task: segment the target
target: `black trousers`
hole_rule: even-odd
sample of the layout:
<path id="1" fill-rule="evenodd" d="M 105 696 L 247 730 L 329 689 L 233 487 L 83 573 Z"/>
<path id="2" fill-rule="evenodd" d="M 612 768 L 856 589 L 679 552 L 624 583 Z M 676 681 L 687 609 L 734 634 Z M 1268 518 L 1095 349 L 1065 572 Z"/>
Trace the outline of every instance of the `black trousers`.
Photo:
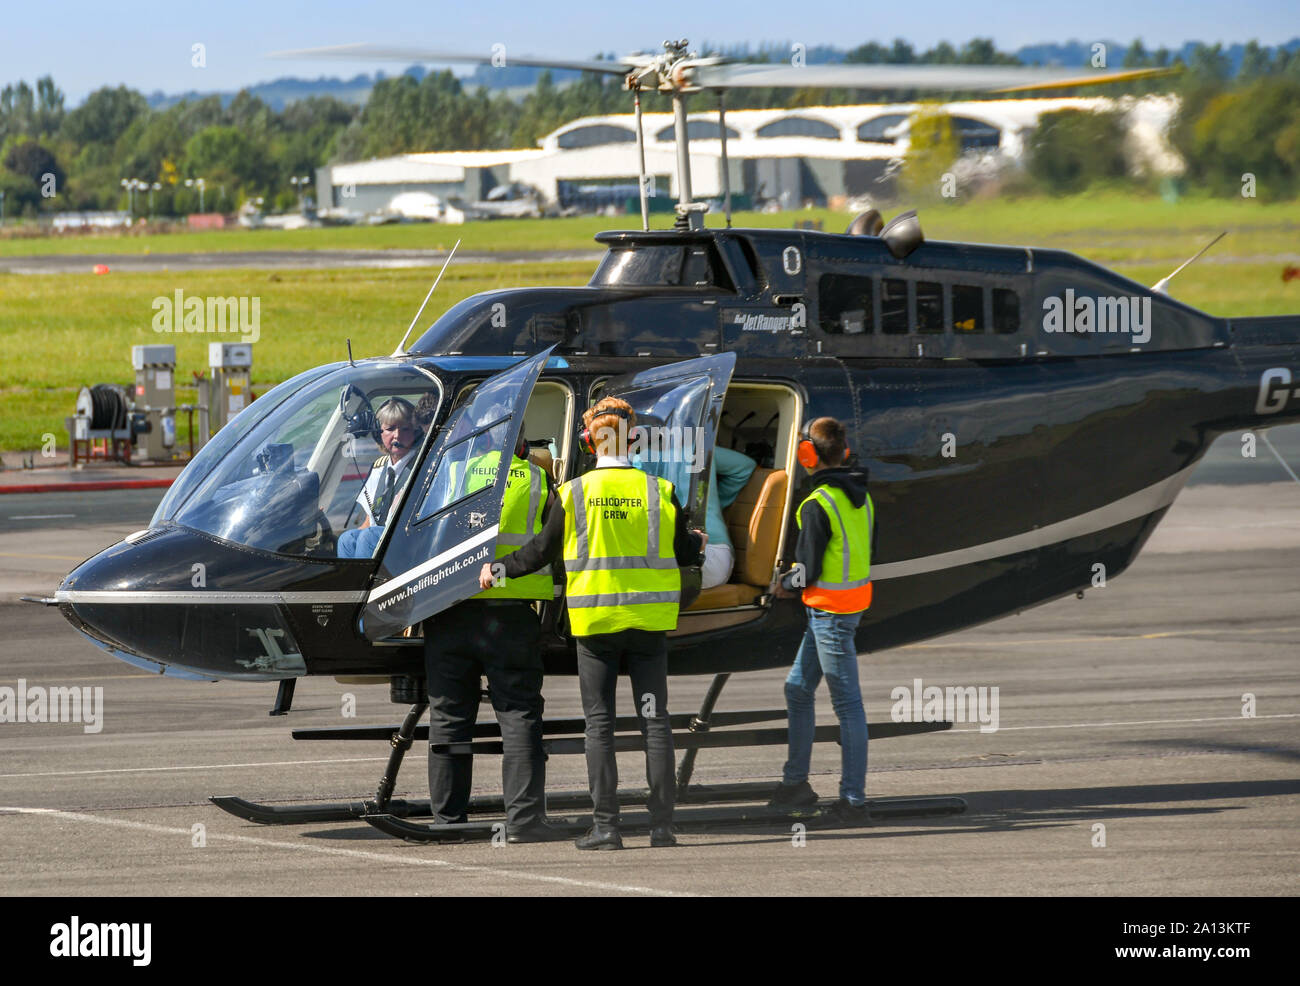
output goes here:
<path id="1" fill-rule="evenodd" d="M 433 817 L 440 823 L 465 822 L 472 783 L 472 755 L 434 752 L 433 744 L 470 743 L 480 704 L 482 676 L 487 675 L 490 699 L 500 727 L 503 746 L 502 783 L 508 826 L 513 829 L 545 818 L 545 756 L 542 749 L 543 675 L 538 618 L 528 603 L 507 601 L 491 604 L 470 599 L 425 622 L 425 661 L 430 707 L 430 747 L 428 770 Z"/>
<path id="2" fill-rule="evenodd" d="M 676 795 L 674 751 L 667 701 L 667 637 L 664 631 L 623 630 L 619 632 L 576 638 L 580 690 L 586 723 L 585 750 L 595 823 L 603 827 L 616 827 L 619 821 L 618 774 L 614 746 L 616 685 L 621 662 L 625 661 L 632 684 L 635 706 L 646 740 L 646 776 L 650 791 L 648 806 L 652 826 L 671 824 Z"/>

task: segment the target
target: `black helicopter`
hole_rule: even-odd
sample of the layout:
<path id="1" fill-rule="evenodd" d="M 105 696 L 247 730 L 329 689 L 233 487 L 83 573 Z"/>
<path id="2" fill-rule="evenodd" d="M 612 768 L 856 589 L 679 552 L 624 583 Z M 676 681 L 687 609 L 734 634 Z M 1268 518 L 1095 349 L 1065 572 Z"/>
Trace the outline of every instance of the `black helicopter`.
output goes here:
<path id="1" fill-rule="evenodd" d="M 824 414 L 846 421 L 852 450 L 869 472 L 879 526 L 872 567 L 876 595 L 857 632 L 860 651 L 875 651 L 938 636 L 1082 591 L 1102 564 L 1108 579 L 1128 568 L 1218 434 L 1300 422 L 1300 316 L 1218 319 L 1064 251 L 925 241 L 917 214 L 858 217 L 847 233 L 707 227 L 690 191 L 685 94 L 748 85 L 924 86 L 971 89 L 1083 84 L 1055 70 L 859 66 L 793 70 L 694 58 L 675 42 L 661 56 L 593 63 L 514 61 L 624 73 L 634 94 L 650 83 L 672 94 L 678 127 L 680 201 L 675 228 L 600 233 L 606 253 L 586 287 L 496 290 L 463 300 L 391 356 L 315 367 L 274 388 L 225 426 L 181 473 L 148 527 L 76 567 L 51 600 L 80 633 L 123 660 L 171 675 L 290 682 L 303 675 L 377 676 L 413 707 L 393 744 L 409 746 L 423 705 L 421 620 L 477 593 L 479 568 L 494 552 L 504 480 L 467 494 L 452 479 L 472 453 L 516 448 L 522 437 L 558 483 L 593 464 L 577 443 L 580 412 L 601 394 L 624 396 L 645 419 L 692 433 L 704 468 L 688 474 L 682 502 L 701 519 L 715 442 L 748 452 L 760 465 L 726 517 L 737 551 L 732 582 L 700 593 L 671 637 L 670 673 L 718 675 L 700 713 L 680 723 L 703 732 L 727 674 L 788 665 L 805 622 L 798 602 L 775 598 L 772 579 L 793 560 L 792 516 L 806 478 L 794 451 L 802 424 Z M 338 535 L 358 520 L 358 496 L 375 452 L 376 408 L 393 396 L 426 407 L 428 423 L 413 468 L 372 558 L 339 558 Z M 560 599 L 543 604 L 548 674 L 573 673 L 573 648 Z M 392 811 L 389 775 L 376 802 L 327 816 L 222 805 L 259 822 Z M 448 61 L 453 55 L 353 46 L 324 53 Z M 314 737 L 387 736 L 390 730 L 350 727 Z M 770 730 L 750 742 L 784 742 L 784 730 Z M 293 691 L 282 686 L 277 710 L 286 711 Z M 736 713 L 739 724 L 777 715 Z"/>

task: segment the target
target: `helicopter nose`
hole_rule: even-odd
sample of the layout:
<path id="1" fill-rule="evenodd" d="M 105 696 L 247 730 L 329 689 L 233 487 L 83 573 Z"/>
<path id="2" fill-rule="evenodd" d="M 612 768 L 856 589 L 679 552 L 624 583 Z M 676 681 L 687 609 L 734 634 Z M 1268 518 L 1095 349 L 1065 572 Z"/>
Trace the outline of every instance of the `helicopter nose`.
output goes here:
<path id="1" fill-rule="evenodd" d="M 244 680 L 278 680 L 306 673 L 306 667 L 276 591 L 258 591 L 247 554 L 215 543 L 183 528 L 163 528 L 137 534 L 82 563 L 64 579 L 54 597 L 65 618 L 90 639 L 126 660 L 139 657 L 165 670 Z M 256 561 L 263 579 L 275 573 L 274 565 Z M 241 592 L 221 588 L 224 581 L 241 586 Z M 224 573 L 224 580 L 208 576 L 217 572 Z"/>

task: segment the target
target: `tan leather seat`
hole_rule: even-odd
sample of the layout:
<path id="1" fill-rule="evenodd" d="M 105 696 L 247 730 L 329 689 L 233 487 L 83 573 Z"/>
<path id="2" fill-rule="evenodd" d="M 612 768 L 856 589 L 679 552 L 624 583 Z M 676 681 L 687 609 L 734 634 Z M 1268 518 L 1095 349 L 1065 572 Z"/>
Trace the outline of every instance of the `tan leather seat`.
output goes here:
<path id="1" fill-rule="evenodd" d="M 529 449 L 529 459 L 532 463 L 541 467 L 546 473 L 553 483 L 555 482 L 554 465 L 553 457 L 548 449 L 539 447 Z"/>
<path id="2" fill-rule="evenodd" d="M 751 604 L 768 590 L 783 526 L 783 515 L 787 486 L 786 471 L 757 468 L 730 507 L 723 511 L 735 554 L 732 582 L 703 590 L 687 612 L 731 607 Z"/>

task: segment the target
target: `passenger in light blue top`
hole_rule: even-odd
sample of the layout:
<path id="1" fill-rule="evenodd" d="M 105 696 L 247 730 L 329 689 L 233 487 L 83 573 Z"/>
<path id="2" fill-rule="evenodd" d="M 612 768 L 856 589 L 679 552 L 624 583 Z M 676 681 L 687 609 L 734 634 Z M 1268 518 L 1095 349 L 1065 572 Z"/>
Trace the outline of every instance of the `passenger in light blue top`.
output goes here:
<path id="1" fill-rule="evenodd" d="M 734 552 L 722 511 L 732 504 L 758 464 L 746 455 L 718 445 L 713 451 L 710 469 L 709 496 L 706 507 L 705 529 L 708 536 L 702 573 L 701 588 L 708 588 L 726 583 L 730 579 L 734 564 Z M 647 459 L 634 456 L 631 461 L 635 467 L 667 479 L 680 491 L 683 498 L 690 485 L 684 462 Z"/>
<path id="2" fill-rule="evenodd" d="M 708 588 L 726 583 L 730 579 L 734 564 L 734 551 L 722 511 L 731 505 L 749 480 L 757 465 L 755 461 L 744 454 L 718 445 L 713 451 L 705 529 L 708 535 L 701 588 Z"/>

